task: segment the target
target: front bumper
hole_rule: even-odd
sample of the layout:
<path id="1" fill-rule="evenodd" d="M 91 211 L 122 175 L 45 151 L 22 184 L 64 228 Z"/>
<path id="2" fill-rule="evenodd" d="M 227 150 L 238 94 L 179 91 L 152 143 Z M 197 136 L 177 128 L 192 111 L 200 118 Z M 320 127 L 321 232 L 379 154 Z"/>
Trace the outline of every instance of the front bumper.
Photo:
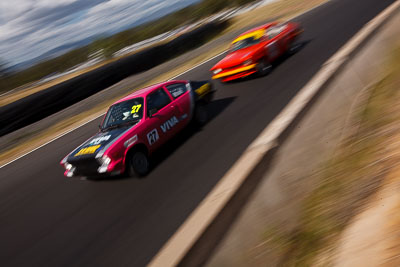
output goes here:
<path id="1" fill-rule="evenodd" d="M 221 79 L 224 81 L 228 81 L 236 79 L 245 77 L 257 72 L 256 67 L 257 64 L 252 64 L 247 66 L 243 66 L 233 69 L 223 70 L 223 71 L 213 76 L 212 79 Z"/>
<path id="2" fill-rule="evenodd" d="M 74 167 L 70 170 L 65 170 L 64 176 L 69 177 L 90 177 L 111 176 L 118 175 L 124 172 L 124 166 L 122 160 L 115 161 L 108 165 L 105 170 L 100 172 L 99 169 L 103 166 L 98 160 L 94 158 L 88 159 L 82 159 L 73 162 L 69 162 Z"/>

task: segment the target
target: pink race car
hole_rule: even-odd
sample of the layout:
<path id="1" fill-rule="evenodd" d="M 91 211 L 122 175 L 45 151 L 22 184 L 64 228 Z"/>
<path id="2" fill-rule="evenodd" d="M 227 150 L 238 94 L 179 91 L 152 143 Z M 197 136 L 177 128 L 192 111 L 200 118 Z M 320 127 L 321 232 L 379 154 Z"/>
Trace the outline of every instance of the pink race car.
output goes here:
<path id="1" fill-rule="evenodd" d="M 192 121 L 202 126 L 207 120 L 207 110 L 205 106 L 212 98 L 214 92 L 210 83 L 206 81 L 171 81 L 158 84 L 139 90 L 116 102 L 109 108 L 100 126 L 100 131 L 70 153 L 60 162 L 65 168 L 64 175 L 68 177 L 77 176 L 95 177 L 96 176 L 126 174 L 130 176 L 144 176 L 149 172 L 150 168 L 149 156 L 169 139 L 175 135 Z"/>

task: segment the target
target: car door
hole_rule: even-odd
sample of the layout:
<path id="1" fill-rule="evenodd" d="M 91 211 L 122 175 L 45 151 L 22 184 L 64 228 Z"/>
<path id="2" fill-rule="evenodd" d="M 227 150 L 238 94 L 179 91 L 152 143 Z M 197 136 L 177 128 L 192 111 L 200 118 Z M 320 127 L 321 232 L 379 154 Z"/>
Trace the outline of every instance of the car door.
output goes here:
<path id="1" fill-rule="evenodd" d="M 269 41 L 266 46 L 267 55 L 270 60 L 273 61 L 277 58 L 282 54 L 282 52 L 281 31 L 279 27 L 275 26 L 274 26 L 269 29 L 268 29 L 266 34 Z"/>
<path id="2" fill-rule="evenodd" d="M 164 89 L 165 88 L 160 88 L 146 96 L 146 114 L 147 118 L 146 137 L 149 147 L 153 150 L 162 144 L 173 136 L 176 132 L 177 124 L 179 124 L 179 120 L 176 116 L 176 111 L 170 97 Z"/>
<path id="3" fill-rule="evenodd" d="M 172 103 L 177 113 L 177 117 L 180 123 L 179 122 L 178 128 L 180 129 L 184 127 L 190 120 L 191 113 L 194 103 L 192 103 L 192 100 L 186 83 L 176 83 L 165 86 L 168 92 L 173 100 Z"/>

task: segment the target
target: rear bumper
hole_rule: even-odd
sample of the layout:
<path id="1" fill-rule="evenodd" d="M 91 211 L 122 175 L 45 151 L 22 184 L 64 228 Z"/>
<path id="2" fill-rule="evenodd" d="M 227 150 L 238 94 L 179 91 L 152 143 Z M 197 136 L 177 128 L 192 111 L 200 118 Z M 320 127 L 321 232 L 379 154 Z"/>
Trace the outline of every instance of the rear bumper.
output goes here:
<path id="1" fill-rule="evenodd" d="M 236 68 L 237 69 L 230 70 L 226 70 L 213 76 L 212 79 L 220 79 L 223 81 L 228 81 L 236 79 L 245 77 L 257 72 L 256 68 L 256 64 L 252 64 L 252 65 L 245 66 Z"/>

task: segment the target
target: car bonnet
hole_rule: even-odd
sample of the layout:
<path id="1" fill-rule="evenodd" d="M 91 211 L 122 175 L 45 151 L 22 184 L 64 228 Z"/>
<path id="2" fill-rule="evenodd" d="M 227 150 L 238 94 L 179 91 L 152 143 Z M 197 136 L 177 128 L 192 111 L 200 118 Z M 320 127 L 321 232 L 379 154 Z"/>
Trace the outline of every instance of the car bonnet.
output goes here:
<path id="1" fill-rule="evenodd" d="M 93 136 L 88 140 L 78 147 L 68 155 L 67 160 L 68 162 L 72 162 L 81 159 L 94 158 L 98 158 L 102 157 L 106 150 L 113 144 L 118 140 L 127 132 L 137 125 L 136 125 L 112 129 L 108 131 L 99 132 Z"/>

